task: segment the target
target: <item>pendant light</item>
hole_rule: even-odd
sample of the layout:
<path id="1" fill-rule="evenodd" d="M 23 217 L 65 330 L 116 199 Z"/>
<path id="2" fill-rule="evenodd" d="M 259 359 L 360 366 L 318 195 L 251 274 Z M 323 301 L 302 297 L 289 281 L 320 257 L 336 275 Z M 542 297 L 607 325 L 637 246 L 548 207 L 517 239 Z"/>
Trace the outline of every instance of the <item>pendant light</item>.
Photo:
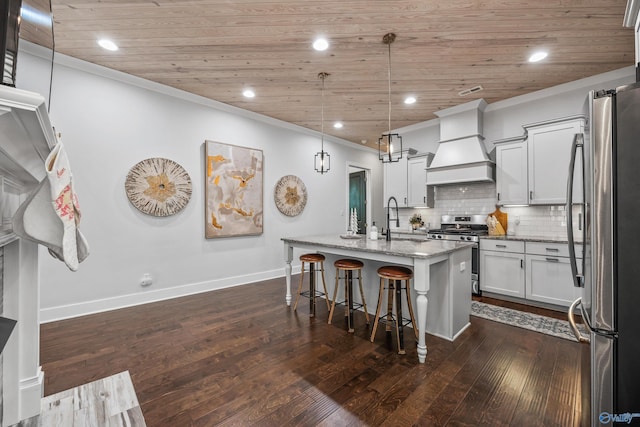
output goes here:
<path id="1" fill-rule="evenodd" d="M 316 154 L 314 160 L 314 168 L 318 173 L 323 174 L 330 170 L 330 155 L 324 151 L 324 84 L 325 78 L 329 76 L 330 73 L 322 72 L 317 75 L 322 81 L 322 96 L 321 119 L 321 151 Z"/>
<path id="2" fill-rule="evenodd" d="M 383 163 L 398 162 L 402 157 L 402 137 L 398 134 L 392 134 L 391 131 L 391 44 L 395 41 L 396 35 L 393 33 L 388 33 L 383 36 L 383 43 L 388 46 L 388 127 L 388 131 L 379 138 L 378 143 L 379 158 Z"/>

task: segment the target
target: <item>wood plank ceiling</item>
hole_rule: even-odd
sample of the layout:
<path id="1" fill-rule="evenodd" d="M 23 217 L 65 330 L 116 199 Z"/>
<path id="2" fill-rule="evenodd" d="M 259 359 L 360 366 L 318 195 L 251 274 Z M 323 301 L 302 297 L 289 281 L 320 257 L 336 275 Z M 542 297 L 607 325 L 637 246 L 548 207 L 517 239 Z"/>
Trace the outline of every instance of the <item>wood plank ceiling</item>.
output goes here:
<path id="1" fill-rule="evenodd" d="M 391 47 L 391 125 L 393 129 L 435 118 L 433 112 L 482 97 L 489 103 L 634 64 L 633 29 L 622 28 L 626 2 L 619 0 L 393 0 L 389 1 L 367 0 L 352 1 L 260 0 L 52 0 L 56 48 L 58 52 L 314 130 L 321 130 L 321 81 L 317 76 L 319 72 L 331 73 L 325 82 L 325 133 L 375 148 L 380 134 L 388 129 L 388 48 L 381 40 L 388 31 L 398 35 Z M 313 51 L 311 44 L 317 35 L 327 36 L 331 46 L 324 52 Z M 550 56 L 542 63 L 528 64 L 527 57 L 537 49 L 546 49 Z M 121 49 L 110 53 L 97 46 L 96 39 L 111 38 Z M 483 91 L 460 98 L 458 92 L 481 84 Z M 243 98 L 242 91 L 251 87 L 257 95 L 252 99 Z M 403 100 L 408 94 L 418 98 L 414 105 L 404 105 Z M 343 129 L 333 129 L 334 121 L 345 123 Z"/>

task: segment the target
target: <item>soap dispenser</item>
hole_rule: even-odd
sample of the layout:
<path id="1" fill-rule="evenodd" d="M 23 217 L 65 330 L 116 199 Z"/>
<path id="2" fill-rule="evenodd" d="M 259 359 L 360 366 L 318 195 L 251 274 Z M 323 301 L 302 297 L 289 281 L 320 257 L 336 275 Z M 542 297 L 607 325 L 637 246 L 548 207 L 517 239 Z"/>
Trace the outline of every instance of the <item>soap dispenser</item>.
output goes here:
<path id="1" fill-rule="evenodd" d="M 375 220 L 370 228 L 370 232 L 369 236 L 371 240 L 377 240 L 378 238 L 378 230 L 375 224 Z"/>

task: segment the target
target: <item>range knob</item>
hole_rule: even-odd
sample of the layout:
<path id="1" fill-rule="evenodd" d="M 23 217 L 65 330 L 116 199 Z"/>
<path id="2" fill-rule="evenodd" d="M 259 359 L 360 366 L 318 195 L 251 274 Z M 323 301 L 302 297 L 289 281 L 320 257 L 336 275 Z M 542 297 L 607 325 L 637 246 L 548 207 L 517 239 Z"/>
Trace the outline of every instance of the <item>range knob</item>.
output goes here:
<path id="1" fill-rule="evenodd" d="M 461 241 L 462 240 L 465 240 L 465 237 L 464 236 L 460 236 Z"/>

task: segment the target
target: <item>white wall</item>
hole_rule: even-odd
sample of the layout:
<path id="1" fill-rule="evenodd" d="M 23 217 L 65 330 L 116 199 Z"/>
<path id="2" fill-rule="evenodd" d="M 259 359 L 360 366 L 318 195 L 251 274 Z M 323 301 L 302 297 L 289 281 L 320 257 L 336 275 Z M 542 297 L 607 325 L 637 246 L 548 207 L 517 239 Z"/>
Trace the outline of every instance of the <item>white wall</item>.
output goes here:
<path id="1" fill-rule="evenodd" d="M 68 153 L 82 212 L 81 229 L 89 241 L 91 254 L 74 274 L 42 249 L 40 268 L 42 322 L 279 276 L 284 274 L 282 237 L 320 233 L 338 233 L 346 231 L 346 219 L 347 163 L 351 162 L 371 169 L 373 194 L 374 219 L 382 220 L 382 168 L 375 152 L 325 136 L 325 149 L 331 154 L 331 172 L 321 175 L 313 170 L 313 156 L 320 148 L 319 134 L 262 117 L 63 56 L 58 56 L 55 63 L 50 115 Z M 203 144 L 206 139 L 264 150 L 264 233 L 259 236 L 213 239 L 204 239 L 204 157 Z M 125 177 L 133 164 L 150 157 L 166 157 L 182 165 L 190 175 L 193 185 L 192 198 L 184 210 L 174 216 L 159 218 L 143 214 L 130 204 L 124 190 Z M 272 202 L 275 182 L 286 173 L 299 176 L 307 186 L 308 202 L 302 214 L 293 218 L 282 215 Z M 152 274 L 153 284 L 146 289 L 138 284 L 143 273 Z M 25 59 L 23 63 L 37 67 L 42 61 Z M 19 87 L 29 89 L 26 80 Z"/>

